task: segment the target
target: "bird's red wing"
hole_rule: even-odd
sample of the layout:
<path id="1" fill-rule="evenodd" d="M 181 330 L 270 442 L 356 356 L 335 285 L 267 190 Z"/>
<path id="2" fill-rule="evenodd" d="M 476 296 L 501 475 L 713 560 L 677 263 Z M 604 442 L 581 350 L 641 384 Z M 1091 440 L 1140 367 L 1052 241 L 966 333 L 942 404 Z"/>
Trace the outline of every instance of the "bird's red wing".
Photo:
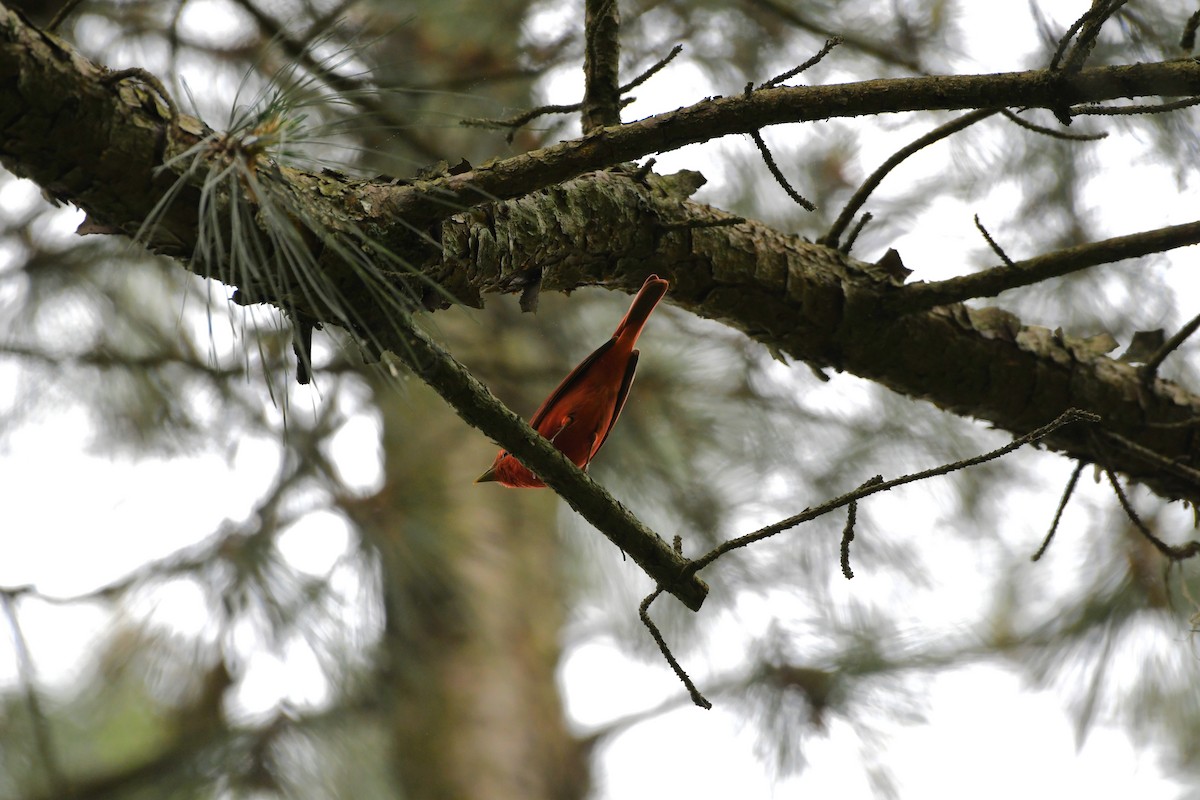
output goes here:
<path id="1" fill-rule="evenodd" d="M 574 387 L 596 361 L 613 347 L 616 342 L 615 338 L 607 341 L 590 354 L 567 375 L 537 410 L 530 420 L 530 426 L 540 432 L 539 427 L 553 407 L 557 404 L 570 389 Z M 625 393 L 629 390 L 627 379 L 619 396 L 619 404 L 624 402 Z"/>
<path id="2" fill-rule="evenodd" d="M 639 356 L 639 350 L 632 350 L 615 402 L 613 415 L 599 442 L 592 450 L 593 456 L 603 445 L 621 413 L 626 403 L 633 380 Z"/>

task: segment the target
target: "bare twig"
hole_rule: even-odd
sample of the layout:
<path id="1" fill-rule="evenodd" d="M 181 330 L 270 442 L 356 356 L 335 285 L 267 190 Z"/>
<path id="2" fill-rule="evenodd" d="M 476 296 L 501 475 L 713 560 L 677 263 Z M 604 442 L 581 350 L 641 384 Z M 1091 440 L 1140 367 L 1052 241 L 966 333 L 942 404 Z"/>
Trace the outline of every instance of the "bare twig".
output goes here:
<path id="1" fill-rule="evenodd" d="M 814 211 L 816 207 L 813 203 L 802 196 L 792 187 L 776 163 L 760 132 L 751 130 L 750 134 L 758 149 L 768 169 L 777 182 L 781 186 L 791 199 L 807 211 Z"/>
<path id="2" fill-rule="evenodd" d="M 1165 423 L 1147 423 L 1145 427 L 1156 429 L 1187 429 L 1195 427 L 1200 429 L 1200 416 L 1175 422 Z"/>
<path id="3" fill-rule="evenodd" d="M 583 107 L 582 102 L 572 104 L 552 104 L 540 106 L 509 118 L 498 119 L 486 118 L 470 118 L 461 120 L 459 124 L 468 127 L 501 128 L 510 129 L 506 137 L 508 142 L 512 142 L 518 130 L 539 117 L 554 114 L 565 114 L 580 111 Z M 619 103 L 622 108 L 633 102 L 635 98 L 622 98 Z"/>
<path id="4" fill-rule="evenodd" d="M 583 102 L 571 104 L 550 104 L 537 107 L 509 118 L 472 118 L 461 120 L 460 124 L 467 127 L 508 128 L 507 142 L 511 143 L 517 131 L 535 119 L 545 115 L 573 113 L 581 110 L 584 106 Z M 622 95 L 643 83 L 662 69 L 683 50 L 683 45 L 676 45 L 669 54 L 657 62 L 630 82 L 620 87 L 618 91 Z M 619 107 L 623 108 L 633 102 L 635 98 L 622 97 L 619 101 Z"/>
<path id="5" fill-rule="evenodd" d="M 1144 382 L 1148 384 L 1152 381 L 1159 367 L 1169 354 L 1178 348 L 1183 342 L 1200 328 L 1200 314 L 1183 326 L 1154 353 L 1142 366 L 1140 370 Z"/>
<path id="6" fill-rule="evenodd" d="M 889 313 L 912 313 L 973 298 L 993 296 L 1010 289 L 1038 283 L 1047 279 L 1096 266 L 1200 243 L 1200 222 L 1192 222 L 1114 238 L 1068 248 L 981 272 L 942 281 L 909 284 L 898 289 L 883 301 Z"/>
<path id="7" fill-rule="evenodd" d="M 84 0 L 68 0 L 64 4 L 55 14 L 47 25 L 45 29 L 50 32 L 55 32 L 70 14 L 74 12 Z"/>
<path id="8" fill-rule="evenodd" d="M 843 574 L 848 581 L 855 576 L 850 565 L 850 544 L 854 540 L 857 509 L 857 500 L 851 500 L 848 505 L 847 521 L 843 531 L 840 548 L 840 563 Z M 876 475 L 864 483 L 860 488 L 868 487 L 882 483 L 883 479 L 881 475 Z"/>
<path id="9" fill-rule="evenodd" d="M 689 562 L 687 572 L 694 573 L 707 566 L 726 553 L 772 536 L 873 494 L 910 483 L 949 473 L 999 458 L 1027 444 L 1041 439 L 1063 426 L 1076 422 L 1084 421 L 1093 423 L 1100 422 L 1098 415 L 1071 407 L 1052 422 L 1020 437 L 1000 448 L 978 456 L 882 482 L 868 482 L 857 489 L 820 505 L 746 535 L 727 541 L 714 548 L 700 558 Z"/>
<path id="10" fill-rule="evenodd" d="M 1121 435 L 1108 431 L 1101 431 L 1094 434 L 1094 438 L 1105 441 L 1135 455 L 1164 473 L 1171 473 L 1193 484 L 1200 485 L 1200 470 L 1171 459 L 1165 458 L 1157 453 Z"/>
<path id="11" fill-rule="evenodd" d="M 862 231 L 873 219 L 873 214 L 870 212 L 865 212 L 861 216 L 844 241 L 838 248 L 841 253 L 849 254 Z"/>
<path id="12" fill-rule="evenodd" d="M 1026 130 L 1057 139 L 1071 141 L 1095 141 L 1107 138 L 1108 132 L 1102 132 L 1093 134 L 1075 133 L 1048 128 L 1029 121 L 1008 109 L 1004 109 L 1001 113 L 1010 121 Z"/>
<path id="13" fill-rule="evenodd" d="M 1054 536 L 1066 506 L 1076 487 L 1079 478 L 1085 466 L 1085 462 L 1079 461 L 1076 466 L 1062 495 L 1051 526 L 1040 547 L 1031 557 L 1031 561 L 1039 561 L 1048 548 Z"/>
<path id="14" fill-rule="evenodd" d="M 1068 29 L 1058 41 L 1055 51 L 1048 66 L 1050 70 L 1058 70 L 1068 47 L 1072 39 L 1081 28 L 1090 15 L 1095 12 L 1095 5 L 1080 17 L 1076 19 Z"/>
<path id="15" fill-rule="evenodd" d="M 585 0 L 585 57 L 584 64 L 585 88 L 582 106 L 582 129 L 585 134 L 597 129 L 620 124 L 620 108 L 619 59 L 620 49 L 619 32 L 620 18 L 617 0 Z"/>
<path id="16" fill-rule="evenodd" d="M 1129 0 L 1093 0 L 1091 8 L 1078 19 L 1060 42 L 1050 69 L 1058 69 L 1061 62 L 1061 68 L 1066 72 L 1078 72 L 1094 48 L 1101 28 L 1105 22 Z M 1075 42 L 1070 51 L 1063 57 L 1067 42 L 1078 31 Z"/>
<path id="17" fill-rule="evenodd" d="M 173 121 L 178 120 L 178 110 L 173 98 L 156 75 L 141 67 L 133 67 L 107 73 L 101 78 L 101 82 L 107 84 L 115 83 L 132 77 L 153 89 L 163 102 L 169 113 L 169 118 Z"/>
<path id="18" fill-rule="evenodd" d="M 1189 18 L 1184 28 L 1180 41 L 1180 47 L 1184 50 L 1188 52 L 1194 49 L 1197 30 L 1200 26 L 1200 10 L 1196 10 Z"/>
<path id="19" fill-rule="evenodd" d="M 1092 413 L 1073 408 L 1064 412 L 1052 422 L 1029 433 L 1000 448 L 978 456 L 887 481 L 880 476 L 874 476 L 853 491 L 789 518 L 746 535 L 722 543 L 698 559 L 688 562 L 684 574 L 693 575 L 728 552 L 772 536 L 844 506 L 850 506 L 848 521 L 842 537 L 842 571 L 848 579 L 853 577 L 848 558 L 849 544 L 853 537 L 853 528 L 857 501 L 870 495 L 906 484 L 945 474 L 999 458 L 1027 444 L 1043 438 L 1059 428 L 1077 421 L 1099 422 L 1100 418 Z M 662 591 L 661 586 L 644 599 L 639 610 L 639 615 L 670 665 L 687 689 L 694 703 L 704 708 L 710 708 L 711 704 L 704 698 L 670 651 L 661 634 L 648 615 L 648 608 Z"/>
<path id="20" fill-rule="evenodd" d="M 650 605 L 661 593 L 664 589 L 660 586 L 644 599 L 639 606 L 639 617 L 648 630 L 666 660 L 686 688 L 694 704 L 707 710 L 712 709 L 712 704 L 703 696 L 670 650 L 658 628 L 650 617 L 648 611 Z"/>
<path id="21" fill-rule="evenodd" d="M 619 88 L 619 93 L 622 95 L 642 84 L 662 69 L 683 51 L 683 45 L 677 44 L 672 49 L 669 54 L 661 59 L 649 68 L 632 80 Z"/>
<path id="22" fill-rule="evenodd" d="M 1082 69 L 1084 63 L 1094 48 L 1100 28 L 1105 20 L 1124 4 L 1125 0 L 1092 0 L 1091 7 L 1073 23 L 1066 33 L 1059 39 L 1057 47 L 1048 68 L 1052 73 L 1057 72 L 1061 74 L 1078 74 Z M 1057 118 L 1064 126 L 1070 126 L 1072 118 L 1066 103 L 1053 103 L 1051 109 Z M 1067 48 L 1076 33 L 1075 43 L 1068 54 Z"/>
<path id="23" fill-rule="evenodd" d="M 1156 536 L 1141 519 L 1130 503 L 1112 470 L 1105 468 L 1105 473 L 1113 489 L 1124 512 L 1137 529 L 1159 552 L 1172 561 L 1181 561 L 1200 554 L 1200 541 L 1192 540 L 1183 545 L 1174 546 L 1166 543 Z"/>
<path id="24" fill-rule="evenodd" d="M 1142 104 L 1119 106 L 1105 106 L 1089 104 L 1071 107 L 1068 112 L 1073 116 L 1095 115 L 1102 116 L 1145 115 L 1170 112 L 1194 106 L 1200 105 L 1200 96 L 1173 101 L 1151 104 Z"/>
<path id="25" fill-rule="evenodd" d="M 839 34 L 827 39 L 820 51 L 798 66 L 771 79 L 757 86 L 758 90 L 774 87 L 805 71 L 818 63 L 837 46 L 843 43 L 844 39 Z"/>
<path id="26" fill-rule="evenodd" d="M 852 196 L 826 234 L 818 239 L 818 243 L 836 248 L 843 233 L 859 210 L 888 173 L 909 157 L 925 147 L 949 136 L 973 124 L 997 113 L 1001 109 L 983 109 L 968 113 L 932 130 L 898 151 L 889 158 L 864 181 Z"/>
<path id="27" fill-rule="evenodd" d="M 985 240 L 991 248 L 1007 267 L 1014 267 L 1015 265 L 1012 260 L 999 245 L 980 221 L 978 214 L 974 215 L 974 223 L 977 228 Z"/>
<path id="28" fill-rule="evenodd" d="M 847 580 L 853 579 L 854 575 L 850 565 L 850 545 L 855 537 L 854 526 L 856 521 L 857 501 L 852 499 L 848 506 L 847 522 L 843 530 L 840 548 L 840 561 L 843 574 Z"/>

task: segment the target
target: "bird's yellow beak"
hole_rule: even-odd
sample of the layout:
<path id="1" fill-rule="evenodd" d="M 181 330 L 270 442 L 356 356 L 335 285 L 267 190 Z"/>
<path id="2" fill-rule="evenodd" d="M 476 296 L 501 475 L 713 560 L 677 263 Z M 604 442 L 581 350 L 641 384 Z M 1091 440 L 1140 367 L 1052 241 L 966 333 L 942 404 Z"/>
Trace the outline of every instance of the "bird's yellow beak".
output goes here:
<path id="1" fill-rule="evenodd" d="M 474 484 L 496 481 L 497 479 L 495 473 L 495 466 L 488 468 L 485 472 L 475 479 Z"/>

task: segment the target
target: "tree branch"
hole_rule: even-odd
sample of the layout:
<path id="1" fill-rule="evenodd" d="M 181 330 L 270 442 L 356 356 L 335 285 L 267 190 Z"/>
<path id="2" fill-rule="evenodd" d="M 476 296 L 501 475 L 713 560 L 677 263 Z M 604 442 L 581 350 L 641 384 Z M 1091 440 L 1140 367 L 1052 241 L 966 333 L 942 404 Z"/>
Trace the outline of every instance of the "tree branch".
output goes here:
<path id="1" fill-rule="evenodd" d="M 1123 97 L 1200 95 L 1200 63 L 1187 59 L 1157 63 L 1085 69 L 1070 75 L 1039 70 L 986 75 L 942 76 L 876 80 L 828 86 L 779 87 L 731 97 L 716 98 L 625 125 L 598 129 L 583 137 L 496 162 L 459 174 L 409 185 L 369 184 L 360 189 L 376 207 L 419 226 L 483 202 L 518 197 L 596 169 L 732 134 L 743 134 L 775 124 L 922 110 L 970 109 L 1018 106 L 1056 108 Z M 99 108 L 98 104 L 113 105 L 117 97 L 95 85 L 102 70 L 71 51 L 62 59 L 64 43 L 41 34 L 0 3 L 0 41 L 15 45 L 0 49 L 0 124 L 10 138 L 0 151 L 0 160 L 11 170 L 57 188 L 71 168 L 63 168 L 61 157 L 48 161 L 45 142 L 66 139 L 80 140 L 79 119 L 94 121 L 93 135 L 109 132 L 108 140 L 86 142 L 88 157 L 72 152 L 74 163 L 92 162 L 96 168 L 78 177 L 78 186 L 61 186 L 72 201 L 87 208 L 84 191 L 99 193 L 109 183 L 126 189 L 128 164 L 123 158 L 106 174 L 105 164 L 94 164 L 96 153 L 128 151 L 132 146 L 120 137 L 133 128 L 145 128 L 131 145 L 150 139 L 149 152 L 157 154 L 162 141 L 179 139 L 181 131 L 169 131 L 158 114 Z M 66 95 L 83 102 L 76 115 L 50 113 Z M 185 118 L 183 128 L 190 137 L 203 135 L 204 125 Z M 120 207 L 130 203 L 110 196 L 106 205 Z M 161 194 L 139 199 L 150 206 Z"/>
<path id="2" fill-rule="evenodd" d="M 750 533 L 722 543 L 688 565 L 689 573 L 699 571 L 727 553 L 770 537 L 877 493 L 911 483 L 942 475 L 999 458 L 1027 444 L 1041 440 L 1061 428 L 1079 422 L 1097 423 L 1101 421 L 1098 416 L 1071 407 L 1049 423 L 1029 432 L 1006 445 L 984 454 L 886 481 L 879 476 L 871 478 L 854 490 L 793 516 Z"/>
<path id="3" fill-rule="evenodd" d="M 582 129 L 585 134 L 601 128 L 620 124 L 619 57 L 620 53 L 618 0 L 585 0 L 585 90 L 582 108 Z"/>
<path id="4" fill-rule="evenodd" d="M 512 453 L 650 575 L 660 587 L 671 593 L 693 611 L 699 610 L 709 588 L 693 575 L 685 575 L 687 560 L 637 519 L 608 493 L 503 404 L 464 367 L 408 320 L 400 320 L 396 326 L 397 336 L 390 349 L 467 422 L 490 436 L 502 447 Z"/>
<path id="5" fill-rule="evenodd" d="M 1096 266 L 1200 243 L 1200 222 L 1191 222 L 1075 246 L 972 274 L 930 283 L 919 282 L 904 287 L 885 300 L 884 305 L 888 313 L 907 314 L 974 298 L 995 296 L 1006 290 L 1032 285 L 1048 279 Z"/>
<path id="6" fill-rule="evenodd" d="M 841 236 L 859 210 L 882 181 L 893 169 L 909 157 L 925 147 L 952 135 L 999 112 L 1002 109 L 982 109 L 961 116 L 930 131 L 899 150 L 891 156 L 864 181 L 852 196 L 828 231 L 818 242 L 834 248 L 838 247 Z"/>
<path id="7" fill-rule="evenodd" d="M 1048 104 L 1144 94 L 1200 94 L 1200 64 L 1189 61 L 1085 70 L 1053 81 L 1045 72 L 878 81 L 830 87 L 779 88 L 708 102 L 464 172 L 405 185 L 315 175 L 272 164 L 273 179 L 323 227 L 309 231 L 321 268 L 354 307 L 354 329 L 385 338 L 396 316 L 397 300 L 382 299 L 340 260 L 350 248 L 329 247 L 340 235 L 369 230 L 371 253 L 398 252 L 418 275 L 416 286 L 432 308 L 449 299 L 481 306 L 483 291 L 527 285 L 535 274 L 550 291 L 600 283 L 633 292 L 651 270 L 672 280 L 671 303 L 728 324 L 779 352 L 811 364 L 849 371 L 905 394 L 1021 434 L 1070 405 L 1103 415 L 1109 430 L 1171 462 L 1200 465 L 1200 430 L 1174 425 L 1200 416 L 1200 397 L 1164 380 L 1144 388 L 1135 366 L 1109 359 L 1090 342 L 1030 325 L 1003 311 L 956 306 L 941 284 L 902 286 L 897 274 L 685 199 L 702 181 L 693 172 L 664 177 L 601 172 L 535 192 L 592 166 L 606 166 L 651 151 L 788 119 L 940 107 Z M 201 275 L 212 269 L 195 256 L 201 193 L 190 186 L 179 187 L 162 162 L 213 135 L 199 121 L 180 115 L 175 125 L 156 92 L 130 80 L 105 85 L 102 70 L 5 10 L 0 18 L 0 161 L 57 196 L 83 207 L 107 231 L 134 234 L 153 211 L 161 218 L 146 243 L 160 252 L 183 257 Z M 1200 223 L 1081 248 L 1089 264 L 1195 242 Z M 1107 463 L 1167 498 L 1200 499 L 1200 483 L 1121 451 Z M 1082 461 L 1097 462 L 1093 443 L 1066 428 L 1049 436 L 1045 443 Z M 304 296 L 266 295 L 260 290 L 253 300 L 288 304 L 324 323 L 347 324 L 337 313 L 304 307 Z M 1046 276 L 1078 268 L 1076 249 L 1042 258 L 1060 262 Z M 970 277 L 966 297 L 982 293 L 1001 273 Z M 1123 251 L 1118 243 L 1160 234 L 1163 238 Z M 408 276 L 391 275 L 400 296 Z M 1028 277 L 1026 270 L 1003 268 L 1003 275 Z M 217 157 L 199 150 L 191 158 Z M 479 206 L 462 213 L 466 200 Z M 74 114 L 62 112 L 67 97 Z"/>
<path id="8" fill-rule="evenodd" d="M 1186 60 L 1088 69 L 1067 77 L 1042 70 L 986 75 L 946 76 L 876 80 L 827 86 L 779 87 L 731 97 L 717 98 L 620 126 L 601 129 L 591 134 L 449 178 L 429 186 L 399 187 L 389 201 L 394 212 L 407 216 L 448 215 L 453 208 L 520 196 L 585 172 L 733 134 L 742 134 L 776 124 L 922 110 L 943 110 L 1025 106 L 1047 108 L 1132 96 L 1200 95 L 1200 62 Z"/>

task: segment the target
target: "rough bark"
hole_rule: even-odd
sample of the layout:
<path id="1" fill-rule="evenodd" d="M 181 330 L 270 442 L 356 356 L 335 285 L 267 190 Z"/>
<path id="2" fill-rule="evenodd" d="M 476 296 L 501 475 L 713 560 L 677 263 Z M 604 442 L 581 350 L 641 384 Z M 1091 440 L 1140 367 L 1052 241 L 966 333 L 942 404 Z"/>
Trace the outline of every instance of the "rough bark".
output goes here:
<path id="1" fill-rule="evenodd" d="M 750 221 L 733 224 L 728 214 L 686 201 L 688 176 L 667 180 L 615 172 L 580 173 L 656 151 L 777 122 L 911 110 L 1016 105 L 1060 108 L 1071 103 L 1140 95 L 1200 94 L 1200 63 L 1185 61 L 1090 69 L 1069 76 L 1039 72 L 876 81 L 840 86 L 771 89 L 741 97 L 717 99 L 442 178 L 403 185 L 278 170 L 283 186 L 333 230 L 357 227 L 402 253 L 461 302 L 479 306 L 482 292 L 539 280 L 550 290 L 600 283 L 632 291 L 650 270 L 672 279 L 671 302 L 700 315 L 724 321 L 778 351 L 815 365 L 849 371 L 957 413 L 1021 434 L 1075 405 L 1103 416 L 1103 438 L 1077 425 L 1062 430 L 1046 443 L 1080 460 L 1105 462 L 1168 498 L 1200 499 L 1200 429 L 1178 425 L 1200 415 L 1200 397 L 1161 379 L 1144 387 L 1132 366 L 1107 357 L 1099 344 L 1024 325 L 1007 312 L 951 304 L 908 314 L 897 312 L 904 289 L 897 276 Z M 166 156 L 204 136 L 203 126 L 182 116 L 174 123 L 153 91 L 130 79 L 105 84 L 102 71 L 54 39 L 30 30 L 13 12 L 0 12 L 0 161 L 87 210 L 105 230 L 133 232 L 163 194 L 154 170 Z M 167 253 L 188 254 L 195 242 L 195 197 L 184 191 L 149 244 Z M 323 250 L 329 279 L 352 295 L 354 275 Z M 414 249 L 412 228 L 427 229 L 442 248 Z M 298 308 L 293 297 L 290 306 L 321 321 L 340 322 L 327 308 Z M 386 307 L 359 319 L 385 325 Z"/>

